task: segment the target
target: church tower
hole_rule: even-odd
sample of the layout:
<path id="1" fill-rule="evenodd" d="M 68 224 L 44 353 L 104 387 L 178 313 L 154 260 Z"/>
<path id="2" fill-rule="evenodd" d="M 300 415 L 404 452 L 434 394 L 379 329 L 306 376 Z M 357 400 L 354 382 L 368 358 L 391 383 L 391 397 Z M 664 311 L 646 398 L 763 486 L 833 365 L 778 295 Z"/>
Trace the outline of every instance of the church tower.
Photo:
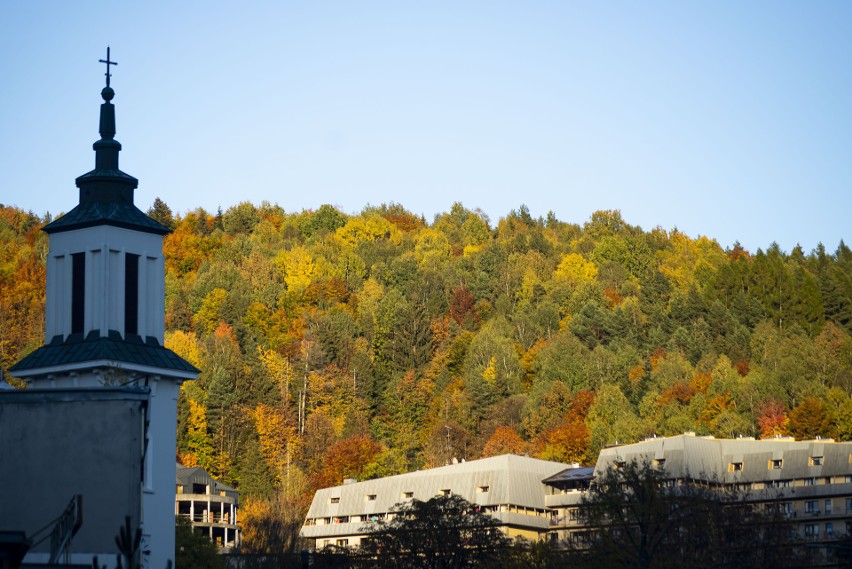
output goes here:
<path id="1" fill-rule="evenodd" d="M 139 180 L 119 170 L 120 143 L 116 140 L 114 91 L 110 86 L 110 62 L 108 49 L 106 81 L 100 109 L 100 140 L 94 143 L 95 169 L 75 179 L 79 192 L 79 205 L 43 228 L 50 238 L 47 268 L 45 344 L 10 368 L 10 372 L 35 388 L 88 388 L 130 386 L 146 388 L 148 396 L 144 466 L 141 484 L 144 565 L 153 569 L 164 569 L 168 560 L 174 560 L 176 407 L 181 382 L 196 378 L 200 371 L 164 346 L 164 278 L 163 237 L 171 231 L 139 210 L 132 201 Z"/>

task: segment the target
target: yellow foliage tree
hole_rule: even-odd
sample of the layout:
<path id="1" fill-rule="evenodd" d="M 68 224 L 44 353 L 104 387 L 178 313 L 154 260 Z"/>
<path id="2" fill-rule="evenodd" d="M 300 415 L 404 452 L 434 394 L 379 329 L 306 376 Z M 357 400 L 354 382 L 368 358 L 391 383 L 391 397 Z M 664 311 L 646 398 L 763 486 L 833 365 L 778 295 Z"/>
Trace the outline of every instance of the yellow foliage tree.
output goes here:
<path id="1" fill-rule="evenodd" d="M 224 289 L 218 288 L 214 288 L 205 297 L 198 312 L 193 317 L 193 323 L 201 333 L 205 336 L 216 330 L 220 320 L 220 311 L 227 297 L 227 293 Z"/>
<path id="2" fill-rule="evenodd" d="M 166 332 L 164 340 L 165 347 L 170 349 L 197 368 L 201 368 L 200 353 L 200 346 L 197 338 L 195 334 L 191 332 L 187 333 L 180 330 L 170 332 Z"/>
<path id="3" fill-rule="evenodd" d="M 497 376 L 496 365 L 496 359 L 493 355 L 490 359 L 488 364 L 482 373 L 482 377 L 488 382 L 492 384 L 495 382 Z"/>
<path id="4" fill-rule="evenodd" d="M 394 243 L 398 243 L 402 240 L 402 235 L 398 228 L 392 223 L 386 219 L 378 215 L 369 215 L 367 216 L 360 216 L 351 218 L 345 225 L 337 230 L 335 235 L 338 240 L 346 245 L 353 247 L 357 246 L 361 242 L 369 241 L 388 240 Z"/>
<path id="5" fill-rule="evenodd" d="M 414 238 L 415 246 L 415 253 L 419 261 L 420 267 L 439 267 L 449 259 L 451 255 L 451 247 L 448 238 L 443 232 L 430 228 L 426 228 L 419 231 Z"/>
<path id="6" fill-rule="evenodd" d="M 204 405 L 190 398 L 188 399 L 189 407 L 189 415 L 187 421 L 186 445 L 188 450 L 181 455 L 181 461 L 186 466 L 201 466 L 210 472 L 214 463 L 213 458 L 213 447 L 207 429 L 207 411 Z"/>
<path id="7" fill-rule="evenodd" d="M 300 444 L 296 426 L 286 419 L 284 413 L 274 407 L 261 402 L 251 411 L 251 416 L 254 422 L 258 437 L 260 451 L 270 468 L 275 474 L 280 486 L 287 490 L 290 486 L 293 461 L 298 458 L 298 452 Z"/>
<path id="8" fill-rule="evenodd" d="M 258 347 L 258 355 L 263 367 L 278 387 L 282 399 L 286 405 L 289 401 L 290 393 L 290 386 L 294 376 L 293 368 L 287 359 L 279 353 L 273 350 L 268 350 Z"/>
<path id="9" fill-rule="evenodd" d="M 703 236 L 693 239 L 675 230 L 669 236 L 668 246 L 657 254 L 660 261 L 659 271 L 675 284 L 680 291 L 687 292 L 692 286 L 696 286 L 700 289 L 708 282 L 710 278 L 727 260 L 725 253 L 716 241 Z"/>
<path id="10" fill-rule="evenodd" d="M 598 269 L 594 263 L 586 260 L 583 256 L 577 253 L 564 254 L 560 263 L 557 267 L 553 275 L 555 279 L 574 285 L 591 282 L 595 280 L 598 274 Z"/>
<path id="11" fill-rule="evenodd" d="M 317 274 L 317 266 L 315 260 L 305 247 L 298 246 L 286 251 L 281 251 L 277 256 L 275 260 L 275 265 L 281 273 L 289 290 L 299 292 L 303 292 L 313 281 Z"/>

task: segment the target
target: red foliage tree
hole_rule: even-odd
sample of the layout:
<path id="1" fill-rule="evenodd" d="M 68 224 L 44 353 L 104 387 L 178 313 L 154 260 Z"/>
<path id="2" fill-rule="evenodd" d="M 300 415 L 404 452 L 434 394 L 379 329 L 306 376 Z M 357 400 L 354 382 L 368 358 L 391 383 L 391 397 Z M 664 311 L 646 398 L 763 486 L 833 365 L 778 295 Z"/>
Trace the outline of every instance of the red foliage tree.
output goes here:
<path id="1" fill-rule="evenodd" d="M 787 417 L 787 408 L 783 403 L 776 401 L 768 400 L 755 409 L 755 415 L 760 431 L 760 438 L 771 438 L 782 435 L 787 433 L 788 418 Z"/>
<path id="2" fill-rule="evenodd" d="M 454 319 L 458 324 L 463 326 L 467 323 L 468 325 L 478 323 L 479 319 L 473 308 L 476 301 L 476 297 L 464 287 L 460 286 L 452 292 L 450 300 L 450 317 Z"/>

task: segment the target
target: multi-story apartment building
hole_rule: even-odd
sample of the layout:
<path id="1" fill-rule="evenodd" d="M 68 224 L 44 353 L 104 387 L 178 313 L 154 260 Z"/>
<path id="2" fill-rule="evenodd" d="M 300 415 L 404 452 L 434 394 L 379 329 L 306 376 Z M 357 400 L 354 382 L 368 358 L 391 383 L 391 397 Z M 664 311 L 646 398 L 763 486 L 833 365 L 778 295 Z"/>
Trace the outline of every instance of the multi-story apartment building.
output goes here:
<path id="1" fill-rule="evenodd" d="M 597 478 L 608 469 L 636 461 L 662 469 L 667 486 L 695 485 L 731 496 L 731 491 L 760 511 L 781 512 L 792 544 L 799 544 L 815 565 L 832 565 L 831 548 L 844 538 L 852 537 L 852 443 L 829 440 L 796 441 L 791 438 L 757 440 L 749 438 L 720 439 L 688 433 L 680 436 L 654 438 L 633 444 L 606 448 L 600 453 L 595 467 L 570 466 L 511 454 L 362 482 L 353 481 L 317 491 L 300 534 L 321 548 L 329 545 L 355 547 L 367 536 L 369 521 L 393 519 L 396 504 L 413 499 L 425 500 L 437 495 L 460 495 L 494 517 L 507 535 L 535 540 L 545 538 L 564 547 L 583 547 L 600 529 L 587 526 L 579 510 Z"/>
<path id="2" fill-rule="evenodd" d="M 542 539 L 550 527 L 550 514 L 545 506 L 545 486 L 541 481 L 566 468 L 565 464 L 540 460 L 518 455 L 502 455 L 378 479 L 359 482 L 353 480 L 345 481 L 343 485 L 317 491 L 300 534 L 313 542 L 316 548 L 331 546 L 357 547 L 367 534 L 366 526 L 373 521 L 393 519 L 395 505 L 415 499 L 424 501 L 439 495 L 458 495 L 475 504 L 497 519 L 500 529 L 511 538 L 519 536 L 532 540 Z"/>
<path id="3" fill-rule="evenodd" d="M 807 546 L 817 560 L 831 558 L 826 553 L 833 543 L 852 534 L 852 443 L 834 441 L 830 439 L 803 441 L 786 438 L 758 440 L 749 438 L 719 439 L 689 434 L 649 439 L 635 444 L 606 448 L 600 454 L 595 468 L 580 468 L 568 469 L 544 480 L 549 489 L 544 503 L 552 511 L 550 541 L 566 545 L 583 543 L 594 529 L 584 526 L 579 515 L 582 499 L 597 475 L 610 468 L 634 461 L 653 465 L 664 470 L 667 481 L 673 484 L 701 484 L 709 488 L 737 491 L 742 498 L 762 508 L 773 508 L 784 513 L 793 531 L 791 538 Z"/>
<path id="4" fill-rule="evenodd" d="M 187 468 L 177 463 L 175 515 L 187 517 L 191 522 L 194 530 L 206 534 L 216 545 L 223 554 L 240 545 L 241 532 L 238 524 L 238 503 L 239 493 L 233 488 L 215 480 L 203 469 L 199 467 Z"/>

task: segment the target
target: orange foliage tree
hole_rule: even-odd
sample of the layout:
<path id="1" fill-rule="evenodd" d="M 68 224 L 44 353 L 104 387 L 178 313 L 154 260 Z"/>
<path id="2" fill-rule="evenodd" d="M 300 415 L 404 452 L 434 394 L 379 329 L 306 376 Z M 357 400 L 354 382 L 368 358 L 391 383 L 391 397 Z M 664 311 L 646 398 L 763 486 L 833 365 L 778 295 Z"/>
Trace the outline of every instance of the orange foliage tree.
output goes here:
<path id="1" fill-rule="evenodd" d="M 559 425 L 545 432 L 537 438 L 535 442 L 536 454 L 539 458 L 561 462 L 574 462 L 585 464 L 591 459 L 589 452 L 591 432 L 585 421 L 595 397 L 593 392 L 586 390 L 580 390 L 574 397 L 568 411 Z"/>
<path id="2" fill-rule="evenodd" d="M 323 457 L 321 468 L 315 473 L 311 480 L 312 484 L 316 489 L 338 485 L 346 478 L 357 478 L 361 476 L 363 469 L 382 451 L 382 446 L 366 435 L 357 435 L 338 442 L 331 446 Z"/>
<path id="3" fill-rule="evenodd" d="M 527 444 L 513 427 L 509 426 L 500 426 L 494 432 L 485 445 L 482 452 L 482 457 L 487 457 L 505 454 L 524 454 L 527 448 Z"/>
<path id="4" fill-rule="evenodd" d="M 831 422 L 824 401 L 814 396 L 807 396 L 794 408 L 789 413 L 788 432 L 798 440 L 807 439 L 813 439 L 819 436 L 828 436 L 831 431 Z"/>

